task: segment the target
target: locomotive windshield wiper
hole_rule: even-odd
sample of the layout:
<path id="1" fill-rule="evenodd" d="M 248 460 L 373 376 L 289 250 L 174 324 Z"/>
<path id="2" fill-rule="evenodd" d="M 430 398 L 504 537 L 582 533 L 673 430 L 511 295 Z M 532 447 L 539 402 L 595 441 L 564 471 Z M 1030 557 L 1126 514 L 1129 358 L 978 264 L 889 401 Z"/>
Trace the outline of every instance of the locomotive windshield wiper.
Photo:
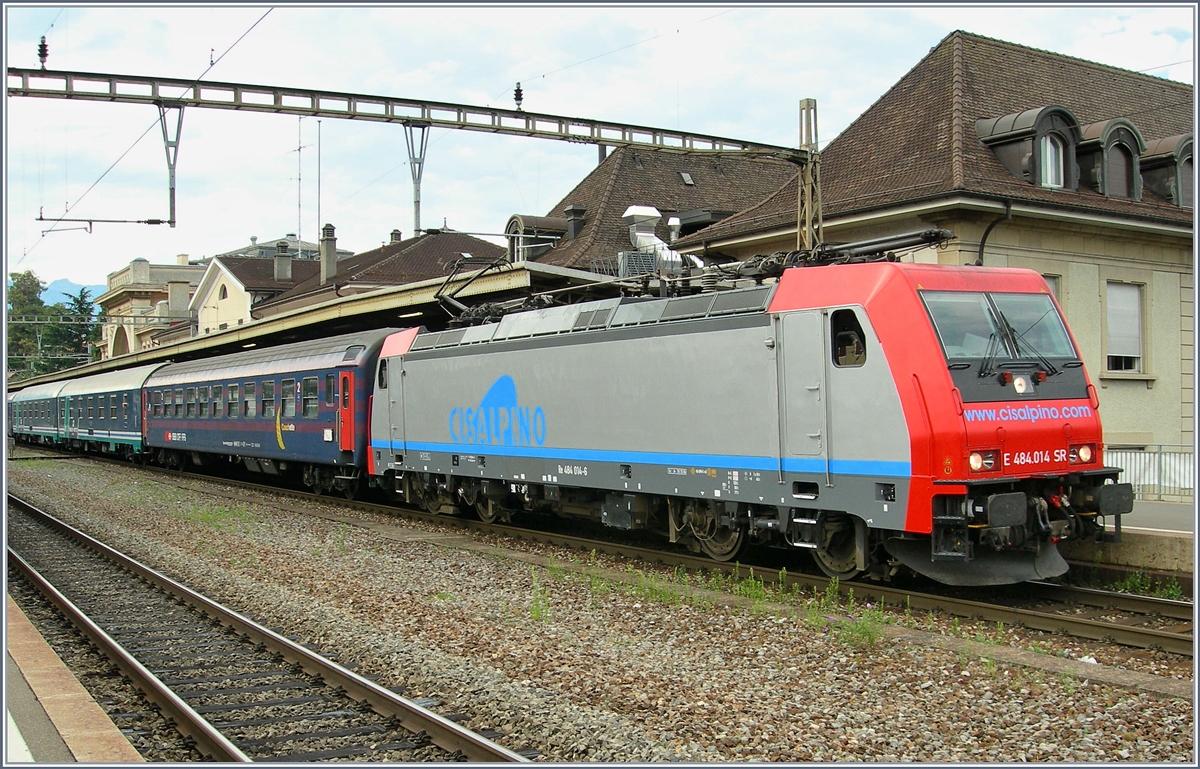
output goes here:
<path id="1" fill-rule="evenodd" d="M 995 373 L 994 364 L 995 359 L 1001 347 L 1001 341 L 997 332 L 992 332 L 989 337 L 988 346 L 983 360 L 980 367 L 979 376 L 981 378 L 990 376 Z"/>
<path id="2" fill-rule="evenodd" d="M 1023 348 L 1030 353 L 1042 364 L 1048 376 L 1053 376 L 1061 372 L 1046 358 L 1019 332 L 1012 326 L 1003 312 L 997 306 L 996 311 L 1000 320 L 1014 342 L 1014 348 L 1019 358 Z M 1041 319 L 1030 325 L 1027 331 L 1037 325 L 1045 315 L 1044 313 Z"/>

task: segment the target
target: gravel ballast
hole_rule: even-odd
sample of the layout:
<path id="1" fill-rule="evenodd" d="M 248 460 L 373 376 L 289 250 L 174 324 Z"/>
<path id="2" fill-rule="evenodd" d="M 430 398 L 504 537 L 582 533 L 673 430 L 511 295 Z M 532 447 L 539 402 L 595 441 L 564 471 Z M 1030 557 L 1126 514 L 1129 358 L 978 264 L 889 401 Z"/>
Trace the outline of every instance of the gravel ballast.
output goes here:
<path id="1" fill-rule="evenodd" d="M 920 631 L 879 625 L 868 607 L 834 607 L 811 600 L 780 604 L 754 596 L 735 599 L 694 578 L 684 583 L 650 566 L 454 531 L 430 524 L 329 507 L 319 500 L 265 499 L 260 503 L 231 501 L 217 482 L 205 494 L 135 468 L 80 460 L 40 460 L 7 463 L 9 490 L 133 556 L 282 632 L 416 697 L 432 698 L 437 712 L 463 714 L 472 728 L 499 732 L 498 742 L 514 750 L 534 748 L 548 761 L 1195 761 L 1192 697 L 1165 695 L 1167 681 L 1190 688 L 1190 671 L 1149 654 L 1140 659 L 1142 680 L 1162 668 L 1164 687 L 1113 686 L 1076 671 L 1112 669 L 1078 662 L 1083 656 L 1104 660 L 1104 649 L 1057 639 L 1055 648 L 1072 650 L 1039 666 L 1013 663 L 1021 655 L 999 643 L 994 654 L 975 653 L 986 645 L 924 642 Z M 374 529 L 318 517 L 317 513 L 361 521 Z"/>

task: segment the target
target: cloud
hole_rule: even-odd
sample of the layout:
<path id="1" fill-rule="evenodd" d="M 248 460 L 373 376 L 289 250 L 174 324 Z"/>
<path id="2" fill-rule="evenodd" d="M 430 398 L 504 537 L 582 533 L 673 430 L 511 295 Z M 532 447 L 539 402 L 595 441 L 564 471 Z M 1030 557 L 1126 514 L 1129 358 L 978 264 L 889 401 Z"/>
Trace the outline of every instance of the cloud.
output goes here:
<path id="1" fill-rule="evenodd" d="M 822 142 L 826 144 L 873 103 L 949 32 L 958 29 L 1138 70 L 1192 59 L 1191 8 L 1003 6 L 870 7 L 618 6 L 432 6 L 413 7 L 277 7 L 247 34 L 267 9 L 251 6 L 7 8 L 6 44 L 10 66 L 37 68 L 36 40 L 47 33 L 51 68 L 193 79 L 233 45 L 205 80 L 277 85 L 511 108 L 513 86 L 521 81 L 527 110 L 789 145 L 798 143 L 798 101 L 817 98 Z M 111 224 L 41 236 L 38 208 L 56 216 L 82 195 L 149 125 L 153 128 L 71 212 L 73 218 L 139 219 L 167 214 L 166 160 L 154 107 L 11 97 L 6 100 L 7 269 L 34 269 L 42 279 L 97 283 L 136 257 L 170 263 L 176 254 L 210 255 L 297 230 L 312 241 L 325 221 L 337 226 L 339 246 L 361 251 L 378 246 L 393 228 L 412 233 L 412 187 L 402 127 L 328 118 L 320 122 L 320 201 L 317 196 L 317 120 L 203 108 L 185 110 L 178 160 L 177 227 Z M 435 129 L 430 132 L 422 190 L 422 225 L 499 233 L 512 213 L 546 214 L 598 161 L 592 145 Z M 1151 72 L 1191 82 L 1193 62 Z"/>

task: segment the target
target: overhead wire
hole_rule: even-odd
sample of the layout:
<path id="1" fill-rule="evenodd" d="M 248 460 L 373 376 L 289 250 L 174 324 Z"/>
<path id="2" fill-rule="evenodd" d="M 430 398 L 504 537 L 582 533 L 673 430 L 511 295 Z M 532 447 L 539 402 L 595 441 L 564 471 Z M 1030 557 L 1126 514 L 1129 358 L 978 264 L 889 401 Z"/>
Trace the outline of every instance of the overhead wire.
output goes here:
<path id="1" fill-rule="evenodd" d="M 57 226 L 105 177 L 160 122 L 157 118 L 141 134 L 74 202 L 68 206 L 61 216 L 56 219 L 47 220 L 53 222 L 50 228 L 44 231 L 35 243 L 26 250 L 14 266 L 18 266 L 51 232 L 55 232 Z M 194 79 L 192 86 L 199 84 L 200 80 L 243 40 L 254 28 L 258 26 L 274 8 L 270 8 L 219 56 L 214 60 L 210 59 L 210 63 L 206 69 Z"/>

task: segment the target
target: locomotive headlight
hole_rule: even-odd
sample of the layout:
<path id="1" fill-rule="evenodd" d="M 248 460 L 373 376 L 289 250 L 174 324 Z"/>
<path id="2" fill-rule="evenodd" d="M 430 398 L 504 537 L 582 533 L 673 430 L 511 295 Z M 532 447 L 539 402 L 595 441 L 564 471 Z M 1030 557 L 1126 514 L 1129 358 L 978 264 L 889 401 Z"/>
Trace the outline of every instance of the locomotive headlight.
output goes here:
<path id="1" fill-rule="evenodd" d="M 1084 445 L 1072 446 L 1069 450 L 1069 457 L 1070 463 L 1074 464 L 1091 462 L 1093 457 L 1093 450 L 1091 445 Z"/>
<path id="2" fill-rule="evenodd" d="M 996 462 L 996 452 L 992 451 L 985 451 L 983 452 L 972 452 L 969 456 L 968 462 L 972 472 L 978 472 L 989 471 L 995 468 Z"/>

